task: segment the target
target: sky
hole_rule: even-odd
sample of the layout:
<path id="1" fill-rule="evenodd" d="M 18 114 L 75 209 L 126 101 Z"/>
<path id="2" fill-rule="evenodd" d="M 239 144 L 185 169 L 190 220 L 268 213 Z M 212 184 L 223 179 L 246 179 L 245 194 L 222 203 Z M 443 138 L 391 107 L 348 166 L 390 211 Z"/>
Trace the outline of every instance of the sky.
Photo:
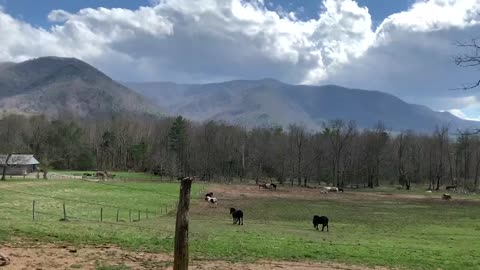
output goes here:
<path id="1" fill-rule="evenodd" d="M 18 19 L 24 20 L 34 26 L 49 27 L 51 24 L 48 19 L 48 14 L 53 10 L 61 9 L 70 12 L 77 12 L 84 8 L 97 8 L 101 7 L 110 8 L 124 8 L 133 10 L 141 6 L 152 6 L 157 2 L 150 0 L 43 0 L 39 1 L 23 0 L 0 0 L 0 5 L 3 6 L 7 13 Z M 322 1 L 316 0 L 266 0 L 266 8 L 273 11 L 291 11 L 295 12 L 303 19 L 317 18 L 322 5 Z M 373 23 L 376 27 L 387 17 L 392 14 L 406 10 L 416 0 L 357 0 L 358 4 L 369 8 Z M 387 4 L 380 4 L 385 1 L 390 2 Z"/>
<path id="2" fill-rule="evenodd" d="M 44 0 L 40 1 L 22 0 L 0 0 L 0 61 L 18 62 L 41 56 L 75 57 L 84 60 L 118 81 L 167 81 L 199 83 L 238 79 L 274 78 L 288 83 L 317 85 L 336 84 L 352 88 L 376 90 L 393 94 L 409 102 L 425 105 L 437 110 L 447 110 L 462 118 L 480 120 L 480 89 L 465 91 L 451 90 L 480 79 L 479 68 L 464 68 L 456 66 L 453 60 L 454 56 L 473 52 L 457 47 L 456 43 L 480 37 L 480 0 L 237 0 Z"/>

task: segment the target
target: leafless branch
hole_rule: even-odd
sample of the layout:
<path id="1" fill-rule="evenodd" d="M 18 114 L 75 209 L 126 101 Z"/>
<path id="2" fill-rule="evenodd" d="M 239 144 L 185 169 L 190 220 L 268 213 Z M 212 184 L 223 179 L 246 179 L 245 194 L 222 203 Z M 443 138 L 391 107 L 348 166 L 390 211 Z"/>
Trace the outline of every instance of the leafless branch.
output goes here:
<path id="1" fill-rule="evenodd" d="M 456 46 L 463 48 L 471 49 L 470 54 L 465 54 L 453 57 L 455 64 L 461 67 L 471 67 L 480 66 L 480 38 L 475 38 L 468 42 L 456 42 Z M 467 90 L 475 88 L 480 86 L 480 80 L 476 83 L 468 85 L 464 85 L 459 88 L 449 89 L 452 90 Z"/>
<path id="2" fill-rule="evenodd" d="M 463 131 L 459 129 L 457 129 L 457 135 L 466 136 L 476 135 L 480 134 L 480 129 L 475 129 L 471 131 L 469 130 Z"/>
<path id="3" fill-rule="evenodd" d="M 477 83 L 469 85 L 463 85 L 462 87 L 458 88 L 448 89 L 451 90 L 469 90 L 477 87 L 480 86 L 480 80 L 478 81 L 477 82 Z"/>

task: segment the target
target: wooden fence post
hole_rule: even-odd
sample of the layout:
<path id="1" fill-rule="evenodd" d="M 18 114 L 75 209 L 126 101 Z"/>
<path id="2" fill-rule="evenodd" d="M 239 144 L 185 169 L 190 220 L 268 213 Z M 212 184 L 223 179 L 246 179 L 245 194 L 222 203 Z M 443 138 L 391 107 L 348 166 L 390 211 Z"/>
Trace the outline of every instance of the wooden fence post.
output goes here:
<path id="1" fill-rule="evenodd" d="M 100 222 L 103 222 L 103 208 L 101 208 L 100 211 Z"/>
<path id="2" fill-rule="evenodd" d="M 66 209 L 65 204 L 64 202 L 63 205 L 63 211 L 64 221 L 67 221 Z"/>
<path id="3" fill-rule="evenodd" d="M 142 220 L 141 219 L 141 213 L 139 209 L 138 211 L 138 221 Z"/>
<path id="4" fill-rule="evenodd" d="M 174 264 L 174 270 L 188 270 L 189 257 L 188 252 L 188 241 L 189 219 L 189 209 L 191 188 L 192 182 L 192 178 L 188 177 L 181 180 L 180 196 L 177 211 L 175 234 Z"/>
<path id="5" fill-rule="evenodd" d="M 129 222 L 132 222 L 131 215 L 131 209 L 129 209 Z"/>
<path id="6" fill-rule="evenodd" d="M 119 209 L 117 209 L 116 222 L 119 222 Z"/>
<path id="7" fill-rule="evenodd" d="M 146 219 L 148 220 L 149 219 L 148 212 L 148 207 L 146 210 Z"/>
<path id="8" fill-rule="evenodd" d="M 35 200 L 33 200 L 32 211 L 32 218 L 34 222 L 35 220 Z"/>

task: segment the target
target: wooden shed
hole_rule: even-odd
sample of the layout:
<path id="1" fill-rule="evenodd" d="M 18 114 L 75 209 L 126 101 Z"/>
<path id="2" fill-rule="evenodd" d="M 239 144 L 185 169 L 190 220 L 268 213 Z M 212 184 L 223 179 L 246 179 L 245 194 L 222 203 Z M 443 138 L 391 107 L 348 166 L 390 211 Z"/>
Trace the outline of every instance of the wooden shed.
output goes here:
<path id="1" fill-rule="evenodd" d="M 11 155 L 7 162 L 8 155 L 4 154 L 0 154 L 0 167 L 7 165 L 6 175 L 22 175 L 24 176 L 30 173 L 37 171 L 38 167 L 40 163 L 33 155 L 29 154 L 15 154 Z"/>

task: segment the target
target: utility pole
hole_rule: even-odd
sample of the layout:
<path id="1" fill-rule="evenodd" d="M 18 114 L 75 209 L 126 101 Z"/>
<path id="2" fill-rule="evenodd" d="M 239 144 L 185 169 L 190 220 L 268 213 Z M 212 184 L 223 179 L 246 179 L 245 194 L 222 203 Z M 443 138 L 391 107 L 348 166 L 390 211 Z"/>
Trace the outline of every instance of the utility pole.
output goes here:
<path id="1" fill-rule="evenodd" d="M 186 177 L 181 180 L 180 196 L 177 211 L 175 234 L 174 262 L 174 270 L 188 270 L 189 257 L 188 254 L 188 241 L 189 219 L 189 207 L 190 201 L 191 187 L 193 179 L 192 177 Z"/>

